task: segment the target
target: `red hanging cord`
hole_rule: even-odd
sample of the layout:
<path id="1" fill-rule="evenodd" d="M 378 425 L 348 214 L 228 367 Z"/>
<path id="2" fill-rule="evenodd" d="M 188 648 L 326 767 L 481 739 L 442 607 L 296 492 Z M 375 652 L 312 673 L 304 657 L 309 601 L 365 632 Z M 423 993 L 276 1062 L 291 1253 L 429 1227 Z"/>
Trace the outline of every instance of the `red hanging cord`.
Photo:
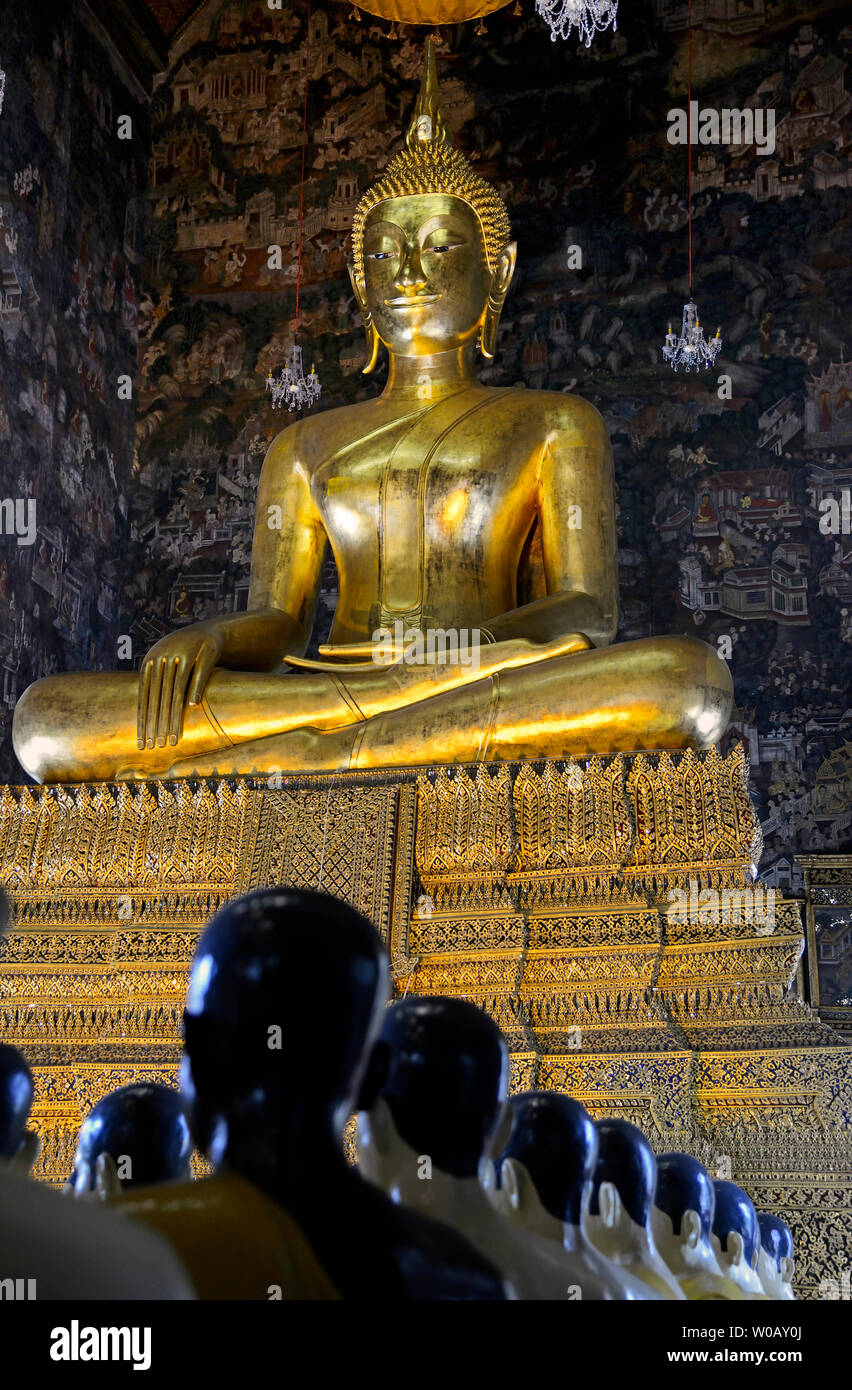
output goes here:
<path id="1" fill-rule="evenodd" d="M 299 235 L 296 296 L 296 334 L 298 334 L 299 323 L 300 289 L 302 261 L 302 247 L 304 204 L 304 190 L 307 138 L 307 116 L 310 52 L 310 25 L 311 13 L 310 0 L 308 0 L 307 11 L 305 51 L 305 73 L 303 107 L 303 123 L 299 207 Z"/>
<path id="2" fill-rule="evenodd" d="M 687 107 L 688 119 L 688 246 L 689 284 L 690 300 L 692 296 L 693 272 L 692 241 L 692 197 L 691 193 L 692 175 L 692 45 L 693 41 L 692 24 L 692 0 L 689 0 L 688 11 L 688 103 Z"/>

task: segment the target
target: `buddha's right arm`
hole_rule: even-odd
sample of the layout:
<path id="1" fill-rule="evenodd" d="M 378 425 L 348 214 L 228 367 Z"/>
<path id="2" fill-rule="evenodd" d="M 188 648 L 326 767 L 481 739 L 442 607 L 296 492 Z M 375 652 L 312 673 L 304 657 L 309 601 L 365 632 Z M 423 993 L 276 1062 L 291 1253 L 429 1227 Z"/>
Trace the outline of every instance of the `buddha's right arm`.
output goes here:
<path id="1" fill-rule="evenodd" d="M 288 612 L 268 608 L 221 616 L 197 625 L 198 629 L 215 631 L 221 639 L 222 647 L 216 665 L 228 669 L 248 671 L 268 671 L 279 666 L 285 654 L 302 652 L 305 644 L 303 629 Z"/>
<path id="2" fill-rule="evenodd" d="M 302 656 L 308 645 L 317 605 L 327 535 L 310 493 L 310 479 L 298 453 L 301 421 L 278 434 L 267 452 L 258 487 L 247 611 L 220 615 L 180 629 L 170 637 L 209 636 L 218 648 L 215 665 L 235 670 L 260 671 L 275 669 L 287 654 Z"/>
<path id="3" fill-rule="evenodd" d="M 200 703 L 212 671 L 217 667 L 248 671 L 270 671 L 281 663 L 285 654 L 303 655 L 310 636 L 318 598 L 326 540 L 320 517 L 312 502 L 309 478 L 297 452 L 301 422 L 278 435 L 267 453 L 259 484 L 247 612 L 227 614 L 179 629 L 159 641 L 147 655 L 140 669 L 138 704 L 138 748 L 179 741 L 184 705 Z"/>
<path id="4" fill-rule="evenodd" d="M 305 436 L 302 420 L 282 432 L 271 444 L 259 480 L 247 614 L 233 616 L 257 620 L 238 633 L 235 625 L 232 641 L 242 656 L 267 657 L 266 668 L 276 665 L 287 654 L 303 656 L 311 634 L 317 606 L 327 539 L 323 522 L 311 496 L 310 477 L 299 447 Z"/>

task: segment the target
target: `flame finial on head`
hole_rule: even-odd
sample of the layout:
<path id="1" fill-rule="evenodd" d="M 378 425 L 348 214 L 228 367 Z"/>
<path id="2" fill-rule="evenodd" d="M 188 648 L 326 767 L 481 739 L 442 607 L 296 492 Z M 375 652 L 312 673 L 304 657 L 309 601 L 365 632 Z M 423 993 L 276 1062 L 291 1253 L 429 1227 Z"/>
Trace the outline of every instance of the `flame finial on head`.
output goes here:
<path id="1" fill-rule="evenodd" d="M 412 150 L 428 142 L 437 145 L 450 143 L 444 115 L 440 103 L 434 40 L 430 37 L 426 39 L 424 70 L 418 99 L 406 137 L 407 149 Z"/>

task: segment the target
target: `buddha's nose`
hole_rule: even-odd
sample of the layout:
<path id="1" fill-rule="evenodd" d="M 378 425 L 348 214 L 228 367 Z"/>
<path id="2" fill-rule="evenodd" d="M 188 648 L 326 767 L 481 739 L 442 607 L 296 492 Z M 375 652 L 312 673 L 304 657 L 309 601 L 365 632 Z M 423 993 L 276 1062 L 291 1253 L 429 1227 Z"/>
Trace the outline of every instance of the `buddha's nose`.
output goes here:
<path id="1" fill-rule="evenodd" d="M 404 251 L 395 285 L 402 294 L 416 294 L 422 292 L 426 287 L 427 283 L 422 264 L 418 247 L 414 244 L 409 244 Z"/>

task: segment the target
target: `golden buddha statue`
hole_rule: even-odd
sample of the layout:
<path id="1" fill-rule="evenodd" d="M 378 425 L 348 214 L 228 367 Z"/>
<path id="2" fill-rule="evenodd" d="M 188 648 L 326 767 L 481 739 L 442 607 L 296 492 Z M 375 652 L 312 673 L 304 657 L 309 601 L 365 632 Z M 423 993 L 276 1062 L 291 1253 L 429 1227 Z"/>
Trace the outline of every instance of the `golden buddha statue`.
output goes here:
<path id="1" fill-rule="evenodd" d="M 514 272 L 516 250 L 503 201 L 451 145 L 439 106 L 433 46 L 429 41 L 420 96 L 404 148 L 362 198 L 354 217 L 352 283 L 366 328 L 370 372 L 382 344 L 389 353 L 388 383 L 379 397 L 298 420 L 276 436 L 266 456 L 259 484 L 248 611 L 188 625 L 156 642 L 136 673 L 63 674 L 38 681 L 24 693 L 15 711 L 13 738 L 19 760 L 32 777 L 43 782 L 334 770 L 566 756 L 602 752 L 709 746 L 725 732 L 733 688 L 727 666 L 709 646 L 692 637 L 666 636 L 612 645 L 617 625 L 617 571 L 612 456 L 604 424 L 593 406 L 569 394 L 482 386 L 475 377 L 476 352 L 493 357 L 501 312 Z M 330 640 L 317 661 L 305 661 L 328 544 L 339 572 L 339 595 Z"/>

